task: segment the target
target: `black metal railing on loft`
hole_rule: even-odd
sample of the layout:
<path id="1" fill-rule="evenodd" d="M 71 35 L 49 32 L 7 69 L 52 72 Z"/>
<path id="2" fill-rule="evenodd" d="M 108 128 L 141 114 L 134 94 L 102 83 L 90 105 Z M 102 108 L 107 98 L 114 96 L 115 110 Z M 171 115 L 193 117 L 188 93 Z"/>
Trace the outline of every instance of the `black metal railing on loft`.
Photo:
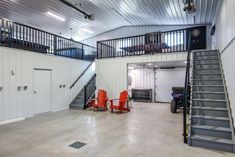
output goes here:
<path id="1" fill-rule="evenodd" d="M 187 29 L 182 29 L 178 30 L 174 30 L 172 31 L 160 32 L 150 33 L 142 35 L 119 38 L 108 40 L 98 41 L 97 44 L 97 58 L 105 58 L 122 57 L 129 56 L 144 55 L 149 54 L 162 53 L 166 52 L 167 53 L 172 52 L 187 51 Z"/>
<path id="2" fill-rule="evenodd" d="M 188 48 L 187 59 L 186 72 L 185 79 L 184 96 L 183 113 L 183 131 L 184 143 L 187 143 L 188 132 L 187 121 L 187 114 L 190 101 L 190 93 L 191 95 L 190 88 L 190 72 L 191 62 L 190 64 L 191 56 L 191 51 L 190 46 L 191 36 L 191 32 L 189 32 L 188 35 Z"/>
<path id="3" fill-rule="evenodd" d="M 105 58 L 122 57 L 130 56 L 147 55 L 159 53 L 185 52 L 187 52 L 190 48 L 191 50 L 202 49 L 206 49 L 206 26 L 197 26 L 195 27 L 191 27 L 184 29 L 174 30 L 170 31 L 160 32 L 149 33 L 142 35 L 126 37 L 113 39 L 98 41 L 97 44 L 97 59 Z M 189 32 L 193 32 L 193 36 L 190 40 L 192 41 L 188 45 L 189 39 Z"/>
<path id="4" fill-rule="evenodd" d="M 97 49 L 94 47 L 63 37 L 54 34 L 41 30 L 28 26 L 18 23 L 14 22 L 4 19 L 0 19 L 0 46 L 5 46 L 10 47 L 27 50 L 33 51 L 46 54 L 51 54 L 59 56 L 67 57 L 72 58 L 84 60 L 94 60 L 96 57 Z"/>

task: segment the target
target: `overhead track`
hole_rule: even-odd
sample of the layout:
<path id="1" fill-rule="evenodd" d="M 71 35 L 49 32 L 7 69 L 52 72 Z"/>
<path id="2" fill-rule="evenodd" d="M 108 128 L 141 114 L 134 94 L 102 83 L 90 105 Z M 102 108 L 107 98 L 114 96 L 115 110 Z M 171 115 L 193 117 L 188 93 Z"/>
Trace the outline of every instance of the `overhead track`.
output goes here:
<path id="1" fill-rule="evenodd" d="M 90 14 L 81 9 L 78 8 L 74 5 L 65 0 L 59 0 L 59 1 L 68 6 L 83 14 L 85 19 L 94 20 L 94 14 Z"/>

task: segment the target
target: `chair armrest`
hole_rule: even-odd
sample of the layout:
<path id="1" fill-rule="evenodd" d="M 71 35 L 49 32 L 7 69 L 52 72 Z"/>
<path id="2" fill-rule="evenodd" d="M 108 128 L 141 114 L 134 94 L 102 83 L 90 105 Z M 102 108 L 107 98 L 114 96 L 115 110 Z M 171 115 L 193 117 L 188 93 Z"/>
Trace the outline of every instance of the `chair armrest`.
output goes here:
<path id="1" fill-rule="evenodd" d="M 112 102 L 120 99 L 109 99 L 110 102 Z"/>

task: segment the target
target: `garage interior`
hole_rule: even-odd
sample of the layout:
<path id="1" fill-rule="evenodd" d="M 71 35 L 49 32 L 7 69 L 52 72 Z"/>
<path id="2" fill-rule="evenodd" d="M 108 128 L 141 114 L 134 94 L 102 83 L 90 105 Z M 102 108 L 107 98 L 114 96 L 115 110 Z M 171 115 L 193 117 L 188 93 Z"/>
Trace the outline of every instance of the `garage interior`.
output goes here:
<path id="1" fill-rule="evenodd" d="M 128 64 L 128 89 L 132 96 L 132 99 L 137 101 L 158 102 L 167 103 L 171 102 L 172 98 L 171 94 L 172 92 L 172 88 L 175 87 L 184 87 L 185 71 L 187 61 L 174 61 L 166 62 L 168 61 L 164 62 L 152 62 L 146 63 Z M 141 95 L 140 94 L 138 98 L 138 93 L 134 99 L 133 97 L 132 90 L 140 90 L 146 93 L 146 97 Z"/>
<path id="2" fill-rule="evenodd" d="M 186 156 L 203 157 L 233 157 L 235 152 L 235 89 L 234 82 L 235 76 L 233 71 L 235 54 L 235 23 L 233 19 L 235 4 L 234 0 L 146 0 L 142 1 L 128 0 L 114 0 L 110 1 L 98 0 L 0 0 L 0 157 L 30 157 L 34 156 L 57 157 L 77 156 L 88 157 L 120 157 L 124 156 L 169 157 L 182 157 Z"/>

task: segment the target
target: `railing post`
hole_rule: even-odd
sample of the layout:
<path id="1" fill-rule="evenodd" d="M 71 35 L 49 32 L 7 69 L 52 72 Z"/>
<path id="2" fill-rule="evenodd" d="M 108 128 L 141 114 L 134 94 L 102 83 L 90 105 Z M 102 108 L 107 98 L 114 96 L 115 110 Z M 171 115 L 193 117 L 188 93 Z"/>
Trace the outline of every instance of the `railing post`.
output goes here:
<path id="1" fill-rule="evenodd" d="M 191 33 L 189 30 L 188 34 L 188 38 L 187 42 L 188 40 L 187 47 L 188 52 L 187 55 L 187 65 L 186 70 L 185 83 L 184 96 L 183 113 L 183 129 L 184 143 L 187 143 L 187 107 L 189 102 L 188 101 L 189 97 L 190 99 L 190 60 L 191 56 L 190 55 L 191 51 L 190 44 L 191 37 Z"/>
<path id="2" fill-rule="evenodd" d="M 82 45 L 82 60 L 84 60 L 84 45 Z"/>
<path id="3" fill-rule="evenodd" d="M 53 35 L 53 43 L 54 51 L 53 53 L 54 55 L 57 49 L 57 36 Z"/>
<path id="4" fill-rule="evenodd" d="M 96 45 L 97 46 L 96 57 L 98 60 L 99 47 L 99 42 L 97 42 Z"/>
<path id="5" fill-rule="evenodd" d="M 87 97 L 86 92 L 86 84 L 84 87 L 84 102 L 83 109 L 87 108 L 86 107 L 86 100 L 87 102 L 86 97 Z"/>

